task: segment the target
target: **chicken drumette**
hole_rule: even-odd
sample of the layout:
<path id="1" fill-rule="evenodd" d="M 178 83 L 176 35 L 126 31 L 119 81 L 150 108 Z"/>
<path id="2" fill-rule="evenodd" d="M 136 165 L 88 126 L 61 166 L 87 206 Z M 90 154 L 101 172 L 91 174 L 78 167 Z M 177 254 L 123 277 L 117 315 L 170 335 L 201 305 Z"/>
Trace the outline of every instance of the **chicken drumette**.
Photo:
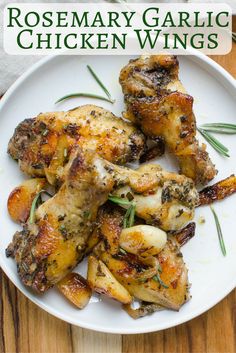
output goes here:
<path id="1" fill-rule="evenodd" d="M 78 145 L 83 148 L 92 150 L 97 153 L 105 159 L 116 164 L 123 164 L 138 160 L 144 148 L 145 143 L 145 139 L 142 133 L 130 123 L 123 120 L 115 116 L 110 112 L 94 105 L 86 105 L 67 112 L 55 112 L 39 114 L 36 118 L 27 119 L 20 123 L 16 129 L 9 143 L 8 150 L 13 159 L 18 160 L 21 170 L 30 176 L 39 177 L 45 176 L 50 184 L 55 184 L 62 181 L 64 177 L 65 170 L 64 166 L 66 165 L 73 146 Z"/>
<path id="2" fill-rule="evenodd" d="M 121 71 L 120 76 L 120 83 L 122 87 L 127 107 L 127 111 L 124 115 L 128 119 L 139 125 L 145 134 L 154 139 L 162 139 L 169 149 L 178 159 L 181 173 L 191 178 L 197 183 L 205 184 L 215 177 L 216 170 L 209 157 L 204 145 L 200 145 L 196 138 L 196 123 L 193 111 L 193 97 L 187 94 L 178 76 L 179 70 L 178 60 L 175 56 L 165 55 L 145 55 L 135 60 L 131 60 Z"/>
<path id="3" fill-rule="evenodd" d="M 131 196 L 136 204 L 136 214 L 151 224 L 157 225 L 164 230 L 178 230 L 194 217 L 194 209 L 198 201 L 198 194 L 191 179 L 172 173 L 165 172 L 157 165 L 145 166 L 137 170 L 133 170 L 113 164 L 103 159 L 92 151 L 78 149 L 73 151 L 70 157 L 64 183 L 54 197 L 44 202 L 37 210 L 35 214 L 35 223 L 31 219 L 26 223 L 22 232 L 17 232 L 7 250 L 7 255 L 15 258 L 18 266 L 19 275 L 25 284 L 39 291 L 44 291 L 56 283 L 75 267 L 85 254 L 88 237 L 91 233 L 95 224 L 98 207 L 105 203 L 109 194 L 119 195 L 124 199 Z M 26 198 L 26 207 L 28 208 L 28 198 Z"/>

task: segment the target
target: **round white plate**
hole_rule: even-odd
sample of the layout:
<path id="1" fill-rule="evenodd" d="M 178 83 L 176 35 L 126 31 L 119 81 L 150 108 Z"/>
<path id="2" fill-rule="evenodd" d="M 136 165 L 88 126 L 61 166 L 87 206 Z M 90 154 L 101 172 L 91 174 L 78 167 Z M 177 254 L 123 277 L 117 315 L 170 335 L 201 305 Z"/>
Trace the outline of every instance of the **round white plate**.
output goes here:
<path id="1" fill-rule="evenodd" d="M 106 56 L 102 57 L 90 56 L 61 56 L 44 59 L 33 67 L 15 83 L 2 99 L 0 111 L 0 183 L 1 187 L 0 210 L 1 219 L 0 226 L 0 265 L 12 282 L 31 300 L 43 309 L 56 316 L 68 322 L 82 327 L 104 332 L 128 334 L 156 331 L 177 325 L 195 317 L 213 306 L 229 293 L 236 285 L 236 238 L 235 234 L 236 224 L 236 195 L 215 204 L 215 209 L 219 216 L 227 250 L 227 256 L 223 257 L 219 245 L 214 221 L 209 207 L 204 207 L 197 209 L 195 218 L 197 225 L 196 235 L 183 249 L 184 258 L 189 269 L 189 278 L 192 285 L 191 289 L 192 299 L 177 312 L 167 310 L 136 320 L 131 319 L 121 308 L 120 304 L 114 301 L 103 297 L 93 296 L 89 305 L 83 310 L 78 310 L 68 302 L 54 289 L 49 290 L 45 295 L 38 295 L 23 286 L 17 274 L 15 261 L 5 257 L 5 249 L 11 240 L 14 233 L 20 227 L 12 222 L 7 214 L 6 203 L 10 191 L 24 179 L 17 165 L 7 154 L 7 144 L 17 124 L 24 119 L 33 117 L 42 112 L 58 110 L 66 110 L 76 106 L 91 102 L 109 109 L 119 116 L 124 109 L 122 92 L 118 82 L 119 71 L 128 62 L 129 58 L 125 56 Z M 219 66 L 203 55 L 180 57 L 180 76 L 189 93 L 194 96 L 195 100 L 194 108 L 198 124 L 206 122 L 228 122 L 235 123 L 236 98 L 236 87 L 234 79 Z M 54 106 L 54 102 L 60 97 L 70 92 L 83 91 L 101 94 L 102 92 L 86 68 L 86 64 L 90 64 L 112 93 L 116 100 L 114 105 L 102 101 L 87 99 L 74 99 Z M 208 150 L 219 171 L 214 181 L 220 180 L 236 172 L 236 138 L 232 135 L 218 136 L 224 144 L 229 147 L 231 158 L 226 159 L 220 156 L 208 145 Z M 166 168 L 173 171 L 176 167 L 169 155 L 157 161 Z M 82 274 L 86 274 L 86 265 L 83 263 L 77 267 Z M 202 225 L 198 224 L 199 216 L 205 216 L 206 222 Z"/>

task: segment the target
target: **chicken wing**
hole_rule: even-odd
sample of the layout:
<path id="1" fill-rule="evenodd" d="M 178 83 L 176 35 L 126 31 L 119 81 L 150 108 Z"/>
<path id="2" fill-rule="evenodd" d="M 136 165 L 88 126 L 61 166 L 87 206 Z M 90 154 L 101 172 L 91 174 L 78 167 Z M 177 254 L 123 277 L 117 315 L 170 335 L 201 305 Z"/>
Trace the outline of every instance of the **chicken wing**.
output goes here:
<path id="1" fill-rule="evenodd" d="M 137 215 L 154 224 L 159 224 L 161 229 L 178 229 L 193 217 L 195 204 L 198 203 L 198 194 L 191 179 L 172 173 L 165 172 L 157 165 L 146 165 L 137 170 L 133 170 L 113 164 L 101 158 L 92 151 L 78 149 L 78 145 L 73 151 L 67 164 L 67 171 L 64 182 L 55 196 L 43 203 L 37 210 L 35 214 L 35 224 L 28 221 L 22 232 L 17 232 L 7 250 L 7 255 L 15 257 L 17 263 L 20 276 L 25 284 L 39 291 L 44 291 L 64 277 L 82 259 L 86 252 L 87 240 L 93 230 L 93 226 L 96 219 L 98 207 L 103 204 L 114 189 L 119 193 L 121 185 L 129 188 L 128 194 L 133 195 L 134 200 L 137 204 Z M 121 191 L 124 198 L 130 196 Z"/>
<path id="2" fill-rule="evenodd" d="M 216 201 L 222 200 L 236 192 L 236 175 L 232 175 L 214 184 L 204 188 L 204 189 L 199 192 L 199 202 L 198 206 L 207 205 L 212 203 Z"/>
<path id="3" fill-rule="evenodd" d="M 135 60 L 131 60 L 128 65 L 121 70 L 120 77 L 120 82 L 124 94 L 127 107 L 127 111 L 123 116 L 139 125 L 145 134 L 152 138 L 160 137 L 163 138 L 168 148 L 178 159 L 181 173 L 191 178 L 197 183 L 205 184 L 215 177 L 216 170 L 207 153 L 205 145 L 200 146 L 196 138 L 196 122 L 193 110 L 193 97 L 187 94 L 183 86 L 178 77 L 179 67 L 178 61 L 175 56 L 165 55 L 145 55 Z"/>
<path id="4" fill-rule="evenodd" d="M 25 120 L 18 125 L 9 143 L 8 150 L 13 159 L 18 160 L 21 170 L 31 176 L 46 176 L 50 184 L 56 184 L 58 180 L 62 179 L 65 172 L 64 167 L 68 161 L 71 150 L 74 144 L 76 144 L 83 148 L 95 151 L 105 159 L 117 164 L 124 164 L 139 159 L 145 144 L 145 139 L 142 133 L 136 129 L 133 125 L 115 116 L 110 112 L 102 108 L 92 105 L 86 105 L 67 112 L 56 112 L 40 114 L 35 118 Z"/>
<path id="5" fill-rule="evenodd" d="M 113 166 L 116 171 L 119 169 L 119 175 L 127 177 L 122 181 L 122 177 L 119 183 L 123 185 L 114 189 L 112 195 L 117 196 L 124 200 L 132 200 L 136 207 L 136 215 L 147 222 L 148 224 L 155 225 L 166 231 L 173 231 L 183 228 L 185 224 L 192 220 L 194 216 L 194 211 L 199 199 L 197 191 L 192 180 L 183 175 L 178 174 L 165 171 L 158 165 L 149 164 L 142 166 L 136 170 L 129 170 L 123 167 Z M 124 205 L 123 207 L 128 207 Z"/>
<path id="6" fill-rule="evenodd" d="M 8 247 L 6 254 L 15 258 L 19 274 L 24 284 L 31 287 L 39 292 L 43 292 L 63 278 L 74 268 L 84 255 L 87 240 L 95 224 L 98 208 L 101 205 L 107 200 L 108 195 L 114 184 L 112 176 L 105 168 L 106 161 L 101 159 L 92 152 L 86 151 L 86 154 L 80 150 L 73 157 L 64 183 L 56 195 L 44 203 L 36 210 L 35 217 L 35 223 L 28 222 L 25 226 L 22 232 L 17 232 L 14 236 L 13 241 Z"/>
<path id="7" fill-rule="evenodd" d="M 114 206 L 104 205 L 99 213 L 98 224 L 101 242 L 95 247 L 93 252 L 108 268 L 114 276 L 128 291 L 131 295 L 140 300 L 151 303 L 155 303 L 164 307 L 177 310 L 189 299 L 189 287 L 187 271 L 180 249 L 180 245 L 173 235 L 169 235 L 167 243 L 161 251 L 156 256 L 152 256 L 145 258 L 135 255 L 123 250 L 121 246 L 122 222 L 124 214 L 121 209 Z M 188 230 L 183 230 L 183 234 L 190 233 L 188 226 Z M 191 226 L 191 231 L 194 235 L 194 227 Z M 136 236 L 135 231 L 132 235 Z M 180 236 L 180 231 L 177 235 Z"/>

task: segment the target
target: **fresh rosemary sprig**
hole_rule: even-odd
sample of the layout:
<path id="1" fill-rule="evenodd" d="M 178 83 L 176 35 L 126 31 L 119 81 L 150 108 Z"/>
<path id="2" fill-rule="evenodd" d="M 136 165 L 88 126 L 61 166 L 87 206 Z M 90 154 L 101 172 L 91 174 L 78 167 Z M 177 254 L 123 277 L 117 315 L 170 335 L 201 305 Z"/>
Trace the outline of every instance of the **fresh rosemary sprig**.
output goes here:
<path id="1" fill-rule="evenodd" d="M 72 93 L 64 96 L 57 100 L 55 103 L 56 104 L 63 101 L 71 98 L 82 97 L 97 99 L 109 102 L 110 103 L 114 104 L 115 100 L 113 99 L 112 98 L 110 93 L 105 86 L 101 81 L 93 70 L 88 64 L 87 67 L 89 71 L 93 77 L 105 93 L 107 97 L 105 97 L 91 93 L 77 92 L 79 93 Z"/>
<path id="2" fill-rule="evenodd" d="M 117 196 L 109 195 L 108 199 L 114 203 L 119 205 L 122 206 L 129 206 L 125 214 L 123 222 L 123 227 L 126 228 L 132 227 L 134 224 L 135 214 L 136 206 L 134 202 L 126 200 L 122 198 Z"/>
<path id="3" fill-rule="evenodd" d="M 161 279 L 158 273 L 156 275 L 152 277 L 153 281 L 154 279 L 155 281 L 160 283 L 160 285 L 167 289 L 170 287 L 166 285 Z"/>
<path id="4" fill-rule="evenodd" d="M 136 205 L 133 203 L 132 202 L 129 208 L 128 208 L 124 217 L 123 223 L 123 227 L 126 228 L 132 227 L 134 224 L 135 213 Z"/>
<path id="5" fill-rule="evenodd" d="M 92 98 L 101 100 L 106 101 L 112 103 L 114 103 L 114 101 L 112 101 L 108 98 L 99 95 L 88 93 L 82 93 L 78 92 L 80 93 L 72 93 L 62 97 L 55 102 L 55 104 L 56 104 L 63 101 L 71 98 L 82 97 Z"/>
<path id="6" fill-rule="evenodd" d="M 232 32 L 232 38 L 235 43 L 236 41 L 236 32 Z"/>
<path id="7" fill-rule="evenodd" d="M 205 131 L 222 134 L 236 134 L 236 126 L 235 124 L 223 123 L 208 123 L 200 126 L 200 130 L 201 129 Z"/>
<path id="8" fill-rule="evenodd" d="M 102 89 L 108 98 L 110 102 L 111 101 L 113 103 L 115 102 L 114 98 L 113 100 L 110 93 L 103 83 L 101 81 L 93 70 L 88 64 L 87 67 L 89 71 L 99 85 Z"/>
<path id="9" fill-rule="evenodd" d="M 35 219 L 35 213 L 38 201 L 40 200 L 42 194 L 44 193 L 49 196 L 52 197 L 51 193 L 50 195 L 46 190 L 41 190 L 34 198 L 31 206 L 29 219 L 29 223 L 32 224 L 34 223 Z"/>
<path id="10" fill-rule="evenodd" d="M 227 147 L 225 146 L 218 140 L 207 131 L 202 129 L 201 127 L 197 127 L 197 129 L 199 132 L 206 140 L 217 152 L 226 157 L 230 157 L 230 155 L 228 153 L 229 151 Z"/>
<path id="11" fill-rule="evenodd" d="M 221 249 L 223 256 L 226 256 L 226 250 L 225 246 L 222 232 L 218 217 L 213 207 L 211 205 L 210 207 L 213 214 L 216 225 L 219 241 Z"/>

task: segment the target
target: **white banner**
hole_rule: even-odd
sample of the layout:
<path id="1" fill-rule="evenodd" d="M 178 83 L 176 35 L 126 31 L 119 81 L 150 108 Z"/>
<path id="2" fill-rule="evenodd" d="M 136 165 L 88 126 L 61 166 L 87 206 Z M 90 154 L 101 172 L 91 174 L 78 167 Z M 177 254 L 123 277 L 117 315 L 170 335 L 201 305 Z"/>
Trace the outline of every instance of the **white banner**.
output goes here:
<path id="1" fill-rule="evenodd" d="M 199 50 L 206 54 L 227 54 L 231 49 L 232 44 L 231 35 L 232 18 L 231 9 L 227 4 L 200 4 L 173 3 L 169 4 L 147 3 L 143 4 L 125 3 L 120 4 L 96 3 L 78 3 L 28 4 L 10 3 L 4 10 L 4 50 L 9 54 L 19 55 L 80 54 L 106 54 L 125 55 L 151 53 L 192 54 L 186 49 L 191 48 Z"/>

